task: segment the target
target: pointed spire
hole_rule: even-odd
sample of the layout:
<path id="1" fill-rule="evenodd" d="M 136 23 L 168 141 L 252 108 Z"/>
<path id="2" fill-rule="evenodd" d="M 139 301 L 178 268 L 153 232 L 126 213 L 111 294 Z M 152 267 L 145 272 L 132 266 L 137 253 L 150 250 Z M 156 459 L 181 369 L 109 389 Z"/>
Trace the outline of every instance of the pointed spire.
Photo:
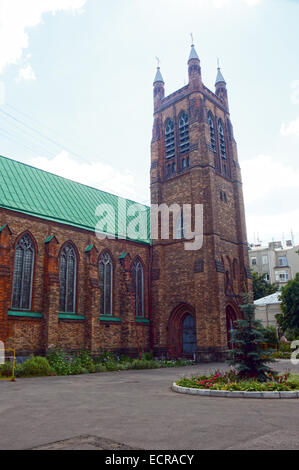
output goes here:
<path id="1" fill-rule="evenodd" d="M 220 67 L 219 58 L 218 61 L 218 69 L 217 69 L 218 71 L 216 79 L 216 81 L 215 85 L 219 85 L 217 84 L 222 83 L 226 84 L 225 80 L 222 74 Z"/>
<path id="2" fill-rule="evenodd" d="M 154 80 L 154 84 L 160 82 L 164 83 L 164 82 L 160 69 L 160 68 L 158 65 L 156 75 Z"/>
<path id="3" fill-rule="evenodd" d="M 198 55 L 195 49 L 195 47 L 193 43 L 191 46 L 191 50 L 188 62 L 188 64 L 190 60 L 198 60 L 198 61 L 200 60 Z"/>

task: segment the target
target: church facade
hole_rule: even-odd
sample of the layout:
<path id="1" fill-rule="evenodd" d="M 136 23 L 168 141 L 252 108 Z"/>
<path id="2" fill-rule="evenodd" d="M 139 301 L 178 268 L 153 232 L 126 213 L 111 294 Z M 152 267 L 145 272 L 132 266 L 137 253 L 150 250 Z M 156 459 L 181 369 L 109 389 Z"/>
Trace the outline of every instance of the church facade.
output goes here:
<path id="1" fill-rule="evenodd" d="M 115 209 L 116 219 L 125 219 L 125 228 L 132 220 L 129 214 L 132 202 L 42 171 L 0 156 L 0 339 L 6 347 L 16 349 L 18 355 L 43 354 L 52 348 L 74 351 L 84 349 L 97 353 L 104 350 L 133 355 L 150 350 L 157 356 L 180 357 L 193 357 L 200 361 L 221 359 L 230 347 L 234 322 L 240 315 L 241 294 L 251 290 L 251 285 L 241 175 L 229 111 L 226 83 L 218 68 L 215 94 L 203 85 L 199 58 L 193 45 L 188 62 L 189 84 L 165 98 L 164 83 L 159 66 L 154 83 L 154 120 L 151 157 L 151 205 L 203 206 L 203 246 L 197 250 L 185 250 L 184 217 L 170 214 L 170 236 L 168 240 L 160 234 L 152 240 L 148 222 L 143 237 L 129 236 L 118 228 L 106 238 L 97 236 L 97 206 L 105 204 Z M 143 206 L 142 211 L 150 218 L 150 208 Z"/>

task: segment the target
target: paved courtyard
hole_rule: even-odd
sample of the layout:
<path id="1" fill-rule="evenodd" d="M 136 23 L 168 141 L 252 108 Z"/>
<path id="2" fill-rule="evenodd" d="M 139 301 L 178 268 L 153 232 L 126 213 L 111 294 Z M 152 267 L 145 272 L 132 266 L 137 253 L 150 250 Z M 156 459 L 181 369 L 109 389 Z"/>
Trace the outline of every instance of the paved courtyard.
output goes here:
<path id="1" fill-rule="evenodd" d="M 202 364 L 193 367 L 157 370 L 127 371 L 70 377 L 56 377 L 32 379 L 19 379 L 16 383 L 0 382 L 0 449 L 148 449 L 161 450 L 174 449 L 178 450 L 229 449 L 299 449 L 299 399 L 271 400 L 215 398 L 176 394 L 170 388 L 173 381 L 182 376 L 190 376 L 194 374 L 224 368 L 224 364 Z M 289 361 L 280 361 L 275 367 L 282 371 L 292 368 Z M 293 371 L 299 373 L 299 366 L 292 366 Z"/>

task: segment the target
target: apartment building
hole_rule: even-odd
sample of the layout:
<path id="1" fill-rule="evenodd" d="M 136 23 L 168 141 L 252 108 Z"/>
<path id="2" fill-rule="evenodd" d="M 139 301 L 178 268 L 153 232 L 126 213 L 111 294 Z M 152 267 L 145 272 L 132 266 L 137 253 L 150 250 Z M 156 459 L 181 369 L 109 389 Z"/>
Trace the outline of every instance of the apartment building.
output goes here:
<path id="1" fill-rule="evenodd" d="M 287 241 L 285 245 L 280 241 L 275 242 L 270 242 L 267 247 L 259 245 L 251 245 L 249 248 L 249 256 L 251 268 L 260 275 L 264 274 L 267 281 L 278 284 L 282 287 L 290 280 L 294 279 L 295 275 L 299 270 L 299 245 L 295 246 L 291 241 Z"/>

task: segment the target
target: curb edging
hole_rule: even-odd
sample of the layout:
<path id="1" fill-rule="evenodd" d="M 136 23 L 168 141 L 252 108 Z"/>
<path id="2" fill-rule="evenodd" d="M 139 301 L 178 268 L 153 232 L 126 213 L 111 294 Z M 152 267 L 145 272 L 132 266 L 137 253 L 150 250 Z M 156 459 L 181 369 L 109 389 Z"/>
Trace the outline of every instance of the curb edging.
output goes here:
<path id="1" fill-rule="evenodd" d="M 299 398 L 299 391 L 286 391 L 282 392 L 276 391 L 256 392 L 243 391 L 234 391 L 216 390 L 200 389 L 183 387 L 179 386 L 174 382 L 172 386 L 172 391 L 177 393 L 195 395 L 215 397 L 232 398 L 244 398 L 267 399 L 284 399 Z"/>

